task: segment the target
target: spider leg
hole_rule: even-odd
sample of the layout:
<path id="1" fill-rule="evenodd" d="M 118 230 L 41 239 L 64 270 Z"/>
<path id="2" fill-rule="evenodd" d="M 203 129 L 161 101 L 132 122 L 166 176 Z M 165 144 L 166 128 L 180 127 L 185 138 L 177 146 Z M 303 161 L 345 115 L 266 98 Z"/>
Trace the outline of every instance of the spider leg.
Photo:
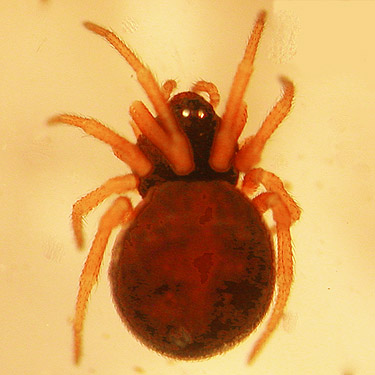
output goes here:
<path id="1" fill-rule="evenodd" d="M 151 172 L 153 167 L 151 163 L 142 152 L 137 145 L 135 145 L 117 134 L 98 121 L 93 119 L 76 116 L 74 115 L 62 114 L 49 119 L 48 124 L 52 125 L 58 123 L 63 123 L 81 128 L 83 130 L 88 134 L 106 143 L 111 146 L 114 153 L 117 157 L 128 165 L 137 176 L 144 176 Z"/>
<path id="2" fill-rule="evenodd" d="M 301 210 L 298 205 L 294 201 L 286 190 L 282 183 L 281 179 L 274 174 L 261 168 L 254 168 L 247 173 L 244 177 L 242 189 L 244 193 L 251 196 L 261 183 L 267 190 L 278 194 L 283 203 L 287 208 L 289 212 L 292 224 L 300 218 Z"/>
<path id="3" fill-rule="evenodd" d="M 138 185 L 138 178 L 134 175 L 130 174 L 128 175 L 115 177 L 110 179 L 101 186 L 80 199 L 73 205 L 72 216 L 72 221 L 74 233 L 77 245 L 81 248 L 83 244 L 82 227 L 82 223 L 83 217 L 87 215 L 92 209 L 96 207 L 108 197 L 113 194 L 123 194 L 131 190 L 135 190 Z"/>
<path id="4" fill-rule="evenodd" d="M 248 357 L 248 363 L 252 362 L 256 356 L 261 350 L 269 337 L 277 327 L 281 318 L 282 318 L 284 309 L 286 305 L 293 279 L 293 258 L 290 231 L 290 215 L 285 205 L 276 193 L 262 193 L 253 200 L 254 204 L 259 210 L 259 212 L 266 211 L 269 207 L 272 210 L 274 219 L 276 223 L 277 243 L 278 247 L 277 252 L 276 275 L 276 293 L 274 305 L 269 319 L 264 330 L 255 343 Z"/>
<path id="5" fill-rule="evenodd" d="M 255 357 L 260 351 L 269 337 L 278 325 L 281 318 L 289 296 L 293 277 L 293 257 L 290 230 L 290 226 L 300 217 L 300 209 L 288 194 L 282 184 L 281 180 L 276 176 L 269 172 L 259 169 L 254 169 L 246 175 L 247 179 L 244 183 L 242 190 L 246 193 L 254 191 L 260 182 L 268 191 L 255 197 L 252 201 L 260 214 L 262 214 L 270 208 L 273 214 L 273 218 L 276 224 L 277 246 L 276 269 L 276 289 L 275 300 L 270 317 L 267 323 L 264 331 L 255 343 L 248 357 L 248 363 L 253 361 Z"/>
<path id="6" fill-rule="evenodd" d="M 248 115 L 247 114 L 247 105 L 243 100 L 240 107 L 239 106 L 239 111 L 235 120 L 236 121 L 232 126 L 232 130 L 233 138 L 234 136 L 237 140 L 239 136 L 240 136 L 243 129 L 246 124 Z"/>
<path id="7" fill-rule="evenodd" d="M 283 94 L 279 101 L 275 105 L 264 121 L 257 133 L 253 136 L 246 139 L 244 144 L 240 150 L 236 153 L 234 164 L 237 169 L 244 172 L 248 172 L 255 165 L 259 162 L 265 144 L 272 134 L 287 115 L 291 109 L 294 93 L 294 88 L 293 83 L 283 76 L 281 80 L 283 87 Z"/>
<path id="8" fill-rule="evenodd" d="M 85 22 L 84 26 L 91 31 L 105 38 L 126 60 L 136 73 L 138 81 L 144 89 L 160 118 L 160 124 L 155 121 L 152 126 L 159 128 L 159 132 L 165 133 L 163 139 L 169 142 L 159 142 L 159 145 L 155 144 L 165 155 L 176 173 L 182 175 L 190 173 L 194 168 L 194 164 L 190 145 L 187 138 L 178 126 L 175 118 L 169 106 L 165 97 L 165 93 L 160 87 L 153 76 L 150 70 L 146 68 L 128 47 L 112 32 L 97 25 L 90 22 Z M 149 140 L 154 143 L 155 140 L 151 139 Z"/>
<path id="9" fill-rule="evenodd" d="M 198 81 L 193 85 L 191 90 L 196 93 L 205 92 L 209 95 L 210 100 L 210 104 L 213 106 L 214 110 L 218 105 L 220 101 L 220 95 L 217 88 L 213 83 L 204 81 Z"/>
<path id="10" fill-rule="evenodd" d="M 183 170 L 181 169 L 177 169 L 181 160 L 183 145 L 181 141 L 185 141 L 185 138 L 174 137 L 166 133 L 163 128 L 161 128 L 156 120 L 144 104 L 140 101 L 135 101 L 130 107 L 130 114 L 137 128 L 162 152 L 169 161 L 176 174 L 184 175 L 190 173 L 190 169 Z"/>
<path id="11" fill-rule="evenodd" d="M 241 114 L 241 110 L 244 95 L 251 75 L 253 70 L 253 64 L 256 52 L 264 26 L 266 14 L 265 12 L 261 12 L 258 17 L 247 45 L 244 56 L 237 69 L 232 85 L 221 124 L 215 136 L 211 152 L 210 160 L 210 164 L 213 169 L 217 171 L 223 171 L 227 170 L 236 150 L 238 137 L 237 134 L 242 132 L 233 132 L 233 126 L 242 123 L 236 118 Z"/>
<path id="12" fill-rule="evenodd" d="M 120 197 L 116 200 L 100 220 L 99 227 L 84 266 L 80 279 L 79 290 L 76 302 L 75 315 L 73 324 L 74 336 L 74 357 L 75 363 L 79 362 L 81 354 L 82 332 L 88 300 L 89 296 L 94 285 L 96 284 L 105 249 L 110 235 L 112 231 L 116 226 L 125 224 L 130 219 L 132 211 L 132 207 L 128 198 Z"/>
<path id="13" fill-rule="evenodd" d="M 132 128 L 134 134 L 137 139 L 138 139 L 139 136 L 143 134 L 142 133 L 138 126 L 137 126 L 133 120 L 129 120 L 131 121 L 129 122 Z"/>

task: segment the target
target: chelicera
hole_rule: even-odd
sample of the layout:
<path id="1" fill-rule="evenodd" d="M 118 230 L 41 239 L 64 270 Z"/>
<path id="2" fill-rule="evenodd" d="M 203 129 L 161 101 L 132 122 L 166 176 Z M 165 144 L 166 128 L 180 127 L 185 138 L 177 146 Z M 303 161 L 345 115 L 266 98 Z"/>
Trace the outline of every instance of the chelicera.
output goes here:
<path id="1" fill-rule="evenodd" d="M 135 71 L 157 114 L 153 116 L 141 101 L 134 102 L 130 108 L 133 129 L 137 138 L 137 144 L 133 144 L 94 119 L 64 114 L 51 119 L 50 124 L 63 123 L 76 126 L 111 146 L 115 155 L 129 166 L 133 173 L 113 178 L 75 203 L 72 212 L 73 229 L 78 246 L 83 245 L 82 218 L 112 194 L 120 195 L 100 220 L 99 226 L 81 275 L 74 319 L 74 354 L 76 363 L 80 360 L 83 324 L 89 296 L 96 282 L 110 233 L 117 226 L 124 227 L 115 244 L 109 272 L 114 302 L 121 318 L 130 331 L 146 346 L 166 356 L 186 360 L 206 358 L 225 351 L 249 335 L 260 323 L 270 308 L 270 316 L 263 331 L 249 355 L 249 361 L 254 358 L 279 323 L 288 298 L 293 277 L 293 263 L 290 227 L 299 217 L 300 210 L 276 175 L 255 166 L 259 161 L 265 143 L 290 110 L 294 93 L 293 83 L 282 77 L 283 94 L 266 118 L 257 133 L 238 146 L 238 139 L 247 120 L 246 104 L 242 100 L 253 69 L 253 62 L 265 21 L 265 12 L 260 12 L 233 82 L 223 118 L 214 113 L 219 101 L 218 89 L 210 82 L 198 81 L 189 92 L 183 92 L 171 97 L 177 82 L 170 80 L 160 87 L 151 73 L 114 33 L 90 22 L 85 23 L 86 28 L 103 37 L 122 55 Z M 261 215 L 271 209 L 277 232 L 274 237 Z M 134 210 L 128 197 L 121 196 L 136 189 L 143 199 Z M 201 96 L 202 92 L 208 94 L 208 101 Z M 259 194 L 258 186 L 264 187 Z"/>

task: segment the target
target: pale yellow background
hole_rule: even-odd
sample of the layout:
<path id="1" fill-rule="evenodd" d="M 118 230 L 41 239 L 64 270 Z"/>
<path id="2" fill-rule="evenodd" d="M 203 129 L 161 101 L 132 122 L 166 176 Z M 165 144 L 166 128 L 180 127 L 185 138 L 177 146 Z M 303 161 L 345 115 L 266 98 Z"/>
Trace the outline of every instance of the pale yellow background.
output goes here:
<path id="1" fill-rule="evenodd" d="M 375 373 L 375 288 L 374 168 L 375 82 L 374 71 L 375 1 L 238 1 L 82 0 L 0 0 L 0 373 L 6 375 L 130 374 L 173 375 L 276 375 L 289 374 L 366 375 Z M 71 323 L 78 279 L 86 254 L 76 251 L 69 222 L 72 202 L 110 177 L 128 172 L 127 168 L 112 155 L 108 147 L 68 126 L 48 128 L 45 123 L 49 116 L 65 111 L 96 117 L 130 138 L 128 108 L 133 99 L 146 99 L 130 68 L 108 44 L 82 27 L 81 21 L 90 20 L 117 31 L 152 69 L 160 80 L 177 78 L 181 89 L 188 89 L 192 81 L 202 78 L 216 83 L 225 102 L 233 75 L 261 3 L 271 13 L 261 45 L 251 86 L 246 96 L 250 117 L 246 134 L 254 132 L 279 95 L 278 75 L 285 74 L 295 82 L 297 90 L 294 110 L 266 147 L 262 167 L 278 174 L 288 185 L 291 192 L 303 209 L 301 220 L 293 228 L 296 264 L 296 278 L 284 320 L 252 367 L 245 367 L 246 354 L 254 341 L 254 336 L 223 356 L 195 363 L 169 361 L 143 347 L 127 333 L 113 308 L 106 273 L 110 252 L 106 256 L 99 284 L 92 296 L 85 328 L 83 361 L 79 368 L 72 365 Z M 87 219 L 87 240 L 91 239 L 105 204 Z"/>

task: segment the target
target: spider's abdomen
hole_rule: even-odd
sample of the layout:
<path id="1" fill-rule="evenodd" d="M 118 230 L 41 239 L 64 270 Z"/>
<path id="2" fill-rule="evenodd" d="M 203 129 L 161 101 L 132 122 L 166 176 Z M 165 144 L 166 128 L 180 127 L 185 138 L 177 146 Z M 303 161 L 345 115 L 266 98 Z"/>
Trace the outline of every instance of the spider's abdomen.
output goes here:
<path id="1" fill-rule="evenodd" d="M 110 268 L 110 276 L 114 301 L 121 318 L 135 336 L 146 345 L 165 355 L 180 359 L 199 359 L 225 351 L 245 337 L 257 326 L 268 310 L 274 290 L 274 254 L 269 236 L 260 216 L 250 201 L 239 191 L 228 183 L 217 181 L 188 183 L 180 181 L 165 183 L 151 190 L 146 198 L 137 208 L 138 212 L 129 228 L 122 233 L 115 247 Z"/>

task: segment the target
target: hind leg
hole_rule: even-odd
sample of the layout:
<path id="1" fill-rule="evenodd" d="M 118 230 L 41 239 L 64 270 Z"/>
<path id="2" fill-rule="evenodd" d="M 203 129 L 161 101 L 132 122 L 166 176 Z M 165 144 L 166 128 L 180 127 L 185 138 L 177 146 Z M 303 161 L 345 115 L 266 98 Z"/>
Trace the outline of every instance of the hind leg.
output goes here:
<path id="1" fill-rule="evenodd" d="M 252 201 L 260 214 L 262 214 L 271 208 L 273 214 L 273 218 L 276 224 L 277 249 L 276 260 L 276 289 L 274 305 L 269 319 L 263 332 L 256 342 L 249 355 L 248 359 L 248 363 L 252 362 L 256 356 L 261 350 L 272 333 L 277 327 L 282 317 L 290 292 L 291 287 L 293 280 L 293 270 L 294 266 L 290 230 L 290 226 L 300 217 L 300 209 L 285 190 L 280 179 L 271 173 L 258 169 L 254 169 L 247 175 L 242 190 L 246 193 L 253 192 L 260 183 L 268 190 L 255 197 Z"/>
<path id="2" fill-rule="evenodd" d="M 129 191 L 136 189 L 138 185 L 138 178 L 134 175 L 130 174 L 128 175 L 115 177 L 110 179 L 101 186 L 80 199 L 73 205 L 72 216 L 72 221 L 73 229 L 76 241 L 78 247 L 81 248 L 83 244 L 82 225 L 82 221 L 85 216 L 107 198 L 113 194 L 123 194 Z"/>
<path id="3" fill-rule="evenodd" d="M 129 199 L 122 197 L 118 197 L 101 219 L 99 225 L 95 238 L 93 242 L 80 277 L 79 290 L 77 297 L 73 326 L 74 334 L 74 357 L 75 363 L 79 362 L 81 354 L 82 333 L 88 300 L 90 294 L 93 287 L 97 281 L 105 249 L 110 235 L 113 229 L 119 225 L 123 225 L 131 218 L 131 214 L 133 210 Z"/>

